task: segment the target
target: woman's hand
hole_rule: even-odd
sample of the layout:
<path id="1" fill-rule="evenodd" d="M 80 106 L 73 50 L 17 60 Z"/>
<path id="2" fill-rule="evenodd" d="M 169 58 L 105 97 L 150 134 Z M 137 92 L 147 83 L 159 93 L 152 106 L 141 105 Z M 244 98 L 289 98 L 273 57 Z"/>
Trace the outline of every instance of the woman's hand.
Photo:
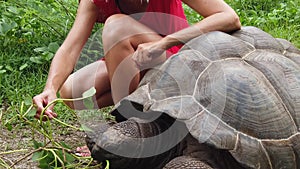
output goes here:
<path id="1" fill-rule="evenodd" d="M 37 108 L 36 115 L 34 117 L 38 119 L 40 119 L 40 116 L 44 108 L 52 101 L 57 98 L 56 96 L 56 92 L 51 90 L 45 90 L 40 94 L 38 95 L 33 98 L 33 103 L 36 107 Z M 45 121 L 48 119 L 50 119 L 50 120 L 58 116 L 57 115 L 54 111 L 53 113 L 53 106 L 50 106 L 46 111 L 45 109 L 42 120 Z"/>
<path id="2" fill-rule="evenodd" d="M 159 41 L 157 42 L 153 42 L 145 43 L 138 45 L 138 46 L 137 50 L 133 53 L 132 58 L 133 60 L 136 64 L 139 69 L 151 68 L 151 67 L 156 65 L 164 61 L 165 61 L 166 56 L 165 55 L 165 50 L 166 50 L 163 45 L 160 44 Z"/>

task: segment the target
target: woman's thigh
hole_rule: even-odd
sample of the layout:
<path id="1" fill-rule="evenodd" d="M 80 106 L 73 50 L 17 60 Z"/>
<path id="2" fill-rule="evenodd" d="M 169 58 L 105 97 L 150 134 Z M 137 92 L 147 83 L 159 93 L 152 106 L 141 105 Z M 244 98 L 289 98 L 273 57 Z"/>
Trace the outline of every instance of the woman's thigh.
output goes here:
<path id="1" fill-rule="evenodd" d="M 96 94 L 94 98 L 95 101 L 99 99 L 102 95 L 107 95 L 107 93 L 110 93 L 110 84 L 106 67 L 105 63 L 103 60 L 99 60 L 86 66 L 82 68 L 70 75 L 62 87 L 60 91 L 61 97 L 66 98 L 77 98 L 82 97 L 82 94 L 86 91 L 92 87 L 96 87 Z M 81 109 L 83 105 L 82 104 L 81 102 L 74 102 L 69 106 L 75 109 Z M 104 107 L 102 106 L 98 104 L 100 107 Z M 111 99 L 107 101 L 110 102 Z"/>
<path id="2" fill-rule="evenodd" d="M 158 33 L 141 23 L 131 17 L 127 15 L 121 14 L 117 14 L 110 16 L 106 21 L 103 30 L 102 41 L 103 39 L 103 47 L 105 54 L 115 46 L 119 44 L 123 41 L 129 41 L 134 49 L 136 49 L 139 44 L 144 43 L 161 40 L 160 39 L 162 38 Z"/>
<path id="3" fill-rule="evenodd" d="M 105 55 L 105 59 L 109 77 L 111 84 L 113 98 L 115 102 L 119 102 L 118 101 L 132 92 L 136 89 L 142 77 L 140 70 L 136 67 L 135 63 L 130 58 L 137 48 L 139 44 L 156 41 L 157 41 L 163 38 L 152 30 L 146 26 L 140 23 L 129 16 L 121 14 L 117 14 L 112 16 L 108 18 L 105 24 L 102 36 L 103 42 L 103 46 Z M 151 63 L 160 63 L 166 59 L 165 54 L 160 57 L 155 58 L 157 59 L 151 61 Z"/>

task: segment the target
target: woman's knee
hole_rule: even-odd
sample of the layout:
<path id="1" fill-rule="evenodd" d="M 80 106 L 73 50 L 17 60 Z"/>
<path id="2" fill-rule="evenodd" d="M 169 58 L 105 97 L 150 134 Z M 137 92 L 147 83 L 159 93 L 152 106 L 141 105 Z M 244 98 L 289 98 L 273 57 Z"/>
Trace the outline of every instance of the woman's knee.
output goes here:
<path id="1" fill-rule="evenodd" d="M 103 30 L 102 38 L 105 39 L 110 39 L 110 41 L 114 39 L 119 39 L 115 37 L 118 37 L 126 32 L 126 28 L 125 24 L 128 22 L 126 20 L 130 19 L 129 18 L 129 16 L 122 14 L 115 14 L 107 18 L 104 25 Z"/>
<path id="2" fill-rule="evenodd" d="M 108 25 L 112 23 L 116 20 L 120 20 L 118 19 L 128 17 L 128 15 L 122 14 L 114 14 L 110 16 L 106 19 L 106 20 L 104 25 Z"/>
<path id="3" fill-rule="evenodd" d="M 143 35 L 152 34 L 154 33 L 151 29 L 144 25 L 127 15 L 121 14 L 117 14 L 110 16 L 106 21 L 104 26 L 102 35 L 103 45 L 104 50 L 107 51 L 117 44 L 119 44 L 125 40 L 130 40 L 125 42 L 129 42 L 135 40 L 138 34 L 139 35 Z M 145 36 L 139 36 L 140 41 L 146 41 L 145 38 L 140 38 Z"/>
<path id="4" fill-rule="evenodd" d="M 66 81 L 62 86 L 59 91 L 60 98 L 69 99 L 73 98 L 72 95 L 72 85 L 71 80 L 72 82 L 71 78 L 72 78 L 70 75 L 69 77 Z M 74 107 L 73 102 L 65 102 L 66 105 L 73 109 L 74 109 Z"/>
<path id="5" fill-rule="evenodd" d="M 59 91 L 59 94 L 61 98 L 68 99 L 72 98 L 72 82 L 71 84 L 72 79 L 72 75 L 68 77 L 68 78 L 62 86 Z"/>

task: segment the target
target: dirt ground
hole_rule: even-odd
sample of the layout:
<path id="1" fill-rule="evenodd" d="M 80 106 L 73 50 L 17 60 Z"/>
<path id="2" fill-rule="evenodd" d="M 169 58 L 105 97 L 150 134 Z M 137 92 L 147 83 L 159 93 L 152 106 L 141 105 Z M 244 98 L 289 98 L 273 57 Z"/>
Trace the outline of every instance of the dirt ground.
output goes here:
<path id="1" fill-rule="evenodd" d="M 0 159 L 4 160 L 7 165 L 14 165 L 10 168 L 25 169 L 37 169 L 38 163 L 31 161 L 32 155 L 28 155 L 34 150 L 33 145 L 33 139 L 42 141 L 43 138 L 37 134 L 33 134 L 31 130 L 28 126 L 24 127 L 18 127 L 9 132 L 6 127 L 0 125 Z M 53 131 L 60 131 L 56 134 L 54 134 L 55 139 L 63 141 L 75 149 L 77 146 L 85 145 L 84 138 L 84 132 L 75 131 L 65 128 L 61 129 L 57 128 L 57 129 Z M 8 168 L 0 165 L 0 169 Z M 1 160 L 0 163 L 1 165 Z"/>
<path id="2" fill-rule="evenodd" d="M 38 162 L 31 161 L 32 155 L 35 150 L 33 140 L 40 142 L 48 142 L 44 135 L 40 134 L 29 125 L 27 123 L 23 122 L 18 123 L 18 120 L 16 119 L 11 131 L 6 127 L 4 126 L 3 122 L 5 118 L 4 117 L 3 109 L 0 109 L 0 169 L 14 168 L 19 169 L 38 169 Z M 53 119 L 51 123 L 51 130 L 53 133 L 53 140 L 58 143 L 63 142 L 69 146 L 73 151 L 76 147 L 85 145 L 85 132 L 73 129 L 70 127 L 61 125 L 61 124 L 56 122 L 55 123 Z M 66 123 L 74 127 L 79 128 L 84 120 L 91 121 L 97 123 L 98 116 L 101 122 L 102 120 L 107 118 L 107 112 L 112 108 L 103 108 L 105 109 L 94 111 L 86 111 L 78 112 L 77 115 L 80 116 L 80 119 L 69 119 Z M 97 162 L 93 161 L 94 166 L 90 167 L 86 167 L 88 162 L 92 161 L 92 158 L 84 159 L 76 159 L 77 161 L 82 160 L 78 162 L 84 162 L 83 167 L 81 164 L 78 168 L 100 169 L 99 165 L 95 166 Z M 63 121 L 65 120 L 61 119 Z M 3 165 L 6 164 L 6 166 Z"/>

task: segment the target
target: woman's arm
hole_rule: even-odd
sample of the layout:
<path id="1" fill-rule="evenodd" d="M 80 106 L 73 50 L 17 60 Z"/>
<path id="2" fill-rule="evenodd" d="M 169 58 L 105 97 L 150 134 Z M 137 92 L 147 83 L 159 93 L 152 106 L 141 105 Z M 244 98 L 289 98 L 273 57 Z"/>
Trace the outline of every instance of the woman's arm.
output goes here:
<path id="1" fill-rule="evenodd" d="M 82 0 L 79 5 L 75 21 L 68 35 L 63 43 L 55 55 L 51 64 L 46 84 L 45 89 L 49 89 L 54 90 L 56 93 L 73 70 L 76 63 L 80 55 L 80 53 L 83 47 L 91 33 L 95 22 L 96 22 L 98 14 L 98 10 L 96 6 L 92 2 L 88 0 Z"/>
<path id="2" fill-rule="evenodd" d="M 37 111 L 36 118 L 39 118 L 41 112 L 46 105 L 51 101 L 56 98 L 56 94 L 60 88 L 72 71 L 80 55 L 82 49 L 87 40 L 90 35 L 98 16 L 98 10 L 96 6 L 89 0 L 82 0 L 79 5 L 76 16 L 75 21 L 72 27 L 65 40 L 56 53 L 52 61 L 48 75 L 47 81 L 43 92 L 33 98 L 33 102 L 37 107 Z M 50 119 L 56 116 L 52 111 L 50 107 L 45 113 Z"/>
<path id="3" fill-rule="evenodd" d="M 205 33 L 213 31 L 217 31 L 230 32 L 241 28 L 241 24 L 238 16 L 232 8 L 222 0 L 181 0 L 193 9 L 202 16 L 205 18 L 197 23 L 187 28 L 169 35 L 162 39 L 160 43 L 162 44 L 165 50 L 175 45 L 181 44 L 186 42 L 193 38 Z"/>
<path id="4" fill-rule="evenodd" d="M 241 25 L 238 17 L 234 10 L 222 0 L 181 0 L 188 5 L 205 18 L 197 23 L 179 31 L 172 34 L 166 36 L 159 41 L 142 44 L 139 45 L 136 51 L 132 57 L 133 61 L 137 64 L 137 67 L 141 68 L 146 65 L 153 60 L 153 57 L 157 57 L 161 55 L 164 51 L 176 45 L 183 44 L 192 39 L 202 34 L 213 31 L 218 31 L 229 32 L 240 29 Z"/>

